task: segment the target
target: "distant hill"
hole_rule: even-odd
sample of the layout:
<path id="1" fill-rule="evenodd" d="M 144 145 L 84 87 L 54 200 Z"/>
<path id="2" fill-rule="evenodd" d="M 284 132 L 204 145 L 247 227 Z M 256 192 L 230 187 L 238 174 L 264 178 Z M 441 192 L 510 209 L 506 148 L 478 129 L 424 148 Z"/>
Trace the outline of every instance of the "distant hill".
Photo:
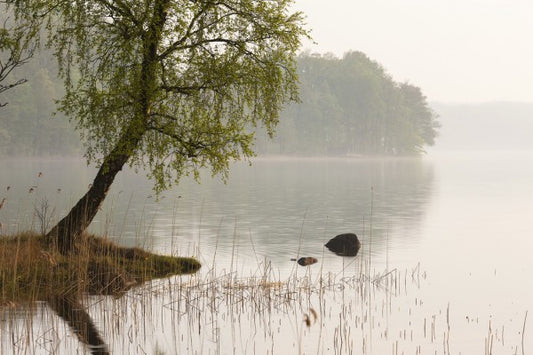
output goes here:
<path id="1" fill-rule="evenodd" d="M 456 104 L 430 103 L 431 108 L 439 115 L 439 121 L 442 125 L 437 138 L 435 146 L 432 150 L 437 151 L 478 150 L 533 150 L 533 103 L 507 102 L 489 102 L 476 104 Z"/>

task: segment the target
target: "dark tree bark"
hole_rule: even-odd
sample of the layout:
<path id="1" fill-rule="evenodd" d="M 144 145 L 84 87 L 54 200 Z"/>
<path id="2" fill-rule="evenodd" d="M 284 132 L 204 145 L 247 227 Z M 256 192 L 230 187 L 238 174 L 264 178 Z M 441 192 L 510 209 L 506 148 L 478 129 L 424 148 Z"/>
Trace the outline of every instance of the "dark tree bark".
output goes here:
<path id="1" fill-rule="evenodd" d="M 96 176 L 91 186 L 87 192 L 76 204 L 71 210 L 47 235 L 49 241 L 56 243 L 59 251 L 63 254 L 67 254 L 72 251 L 75 251 L 76 244 L 99 210 L 116 176 L 122 169 L 131 155 L 132 150 L 138 143 L 142 136 L 142 132 L 134 133 L 130 130 L 126 131 L 115 148 L 105 159 L 98 171 Z"/>

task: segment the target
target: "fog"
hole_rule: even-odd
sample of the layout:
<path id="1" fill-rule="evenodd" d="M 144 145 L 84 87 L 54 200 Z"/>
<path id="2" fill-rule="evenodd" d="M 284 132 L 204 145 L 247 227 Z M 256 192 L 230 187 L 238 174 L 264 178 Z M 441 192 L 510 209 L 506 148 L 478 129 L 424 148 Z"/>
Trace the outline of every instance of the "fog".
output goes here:
<path id="1" fill-rule="evenodd" d="M 533 72 L 530 67 L 533 62 L 533 48 L 526 39 L 528 34 L 533 33 L 533 22 L 531 18 L 533 3 L 525 0 L 460 0 L 443 1 L 429 0 L 379 0 L 375 1 L 347 0 L 324 1 L 320 0 L 297 1 L 296 7 L 304 12 L 315 43 L 307 41 L 304 47 L 317 52 L 331 52 L 339 56 L 349 50 L 359 50 L 381 63 L 396 80 L 407 81 L 422 88 L 429 101 L 448 102 L 533 101 L 533 91 L 531 87 Z"/>
<path id="2" fill-rule="evenodd" d="M 533 142 L 530 137 L 533 130 L 533 103 L 491 102 L 492 103 L 449 104 L 435 103 L 431 104 L 432 109 L 439 114 L 439 121 L 442 125 L 435 146 L 429 149 L 430 152 L 460 151 L 516 151 L 533 150 Z"/>
<path id="3" fill-rule="evenodd" d="M 296 0 L 296 7 L 306 13 L 314 41 L 305 41 L 304 50 L 341 56 L 348 51 L 361 51 L 373 60 L 359 55 L 329 83 L 323 76 L 306 82 L 301 74 L 301 91 L 317 99 L 292 122 L 282 115 L 274 145 L 279 154 L 264 142 L 264 154 L 249 164 L 232 164 L 228 182 L 212 179 L 207 171 L 201 171 L 200 185 L 189 176 L 156 197 L 142 170 L 125 168 L 115 180 L 89 231 L 123 245 L 147 248 L 162 254 L 193 256 L 204 265 L 196 275 L 167 278 L 137 287 L 120 298 L 88 296 L 81 305 L 71 302 L 66 307 L 38 305 L 27 312 L 0 298 L 4 321 L 0 323 L 0 353 L 68 353 L 109 348 L 111 353 L 190 353 L 193 348 L 202 353 L 334 353 L 381 354 L 480 353 L 517 354 L 533 348 L 531 320 L 525 329 L 533 291 L 531 269 L 533 190 L 533 90 L 529 87 L 533 81 L 533 47 L 522 39 L 533 30 L 533 2 L 493 0 L 373 0 Z M 23 67 L 29 81 L 5 95 L 9 105 L 0 110 L 0 236 L 56 225 L 91 186 L 96 170 L 79 159 L 46 159 L 42 156 L 80 156 L 84 151 L 73 128 L 62 115 L 49 119 L 64 88 L 54 75 L 57 68 L 53 61 L 40 56 Z M 416 143 L 427 126 L 434 128 L 432 111 L 438 115 L 441 126 L 435 147 L 428 148 L 430 159 L 391 159 L 362 148 L 367 157 L 355 150 L 360 141 L 369 141 L 366 146 L 383 147 L 387 136 Z M 356 258 L 340 257 L 323 248 L 328 239 L 345 232 L 356 232 L 363 245 Z M 8 263 L 0 279 L 22 284 L 28 280 L 55 292 L 35 275 L 26 279 L 18 260 L 33 260 L 19 253 L 22 237 L 16 239 L 15 265 Z M 82 348 L 83 334 L 77 324 L 100 332 L 99 347 Z M 54 255 L 42 250 L 37 256 L 55 274 L 64 275 L 62 258 L 56 263 Z M 298 133 L 310 149 L 305 157 L 295 147 L 293 160 L 280 150 L 296 140 Z M 332 158 L 317 158 L 320 138 L 332 143 Z M 300 256 L 317 257 L 319 264 L 302 268 L 293 261 Z M 307 73 L 330 67 L 313 57 Z M 332 130 L 328 124 L 347 121 L 366 123 Z M 351 68 L 370 68 L 371 75 L 349 76 Z M 391 156 L 404 146 L 389 138 Z M 116 268 L 102 258 L 102 269 Z M 440 153 L 452 159 L 431 159 Z M 17 295 L 11 288 L 1 296 Z M 80 274 L 96 274 L 90 267 Z M 83 271 L 85 259 L 75 267 Z M 426 142 L 433 143 L 434 129 Z M 353 151 L 339 150 L 351 144 Z M 18 160 L 16 156 L 40 157 Z"/>
<path id="4" fill-rule="evenodd" d="M 308 0 L 295 2 L 295 9 L 303 11 L 307 19 L 307 27 L 311 32 L 312 40 L 305 40 L 302 49 L 320 53 L 330 52 L 340 57 L 348 51 L 361 51 L 380 64 L 396 82 L 407 82 L 419 87 L 438 116 L 441 126 L 435 145 L 428 151 L 497 150 L 525 150 L 533 148 L 533 144 L 528 134 L 533 129 L 533 71 L 529 68 L 533 60 L 533 47 L 525 39 L 525 35 L 533 32 L 533 23 L 529 18 L 533 10 L 533 3 L 527 1 L 481 0 L 447 1 L 423 0 L 331 1 Z M 21 155 L 37 155 L 48 142 L 40 142 L 52 135 L 34 135 L 29 128 L 7 137 L 0 124 L 0 150 L 9 148 Z M 28 76 L 30 82 L 23 88 L 7 93 L 6 99 L 11 104 L 0 112 L 0 117 L 19 117 L 9 110 L 16 109 L 25 94 L 41 90 L 37 83 L 39 67 L 54 66 L 40 58 L 38 63 L 34 61 L 25 66 L 18 74 L 36 73 Z M 51 126 L 50 131 L 55 132 L 73 131 L 71 127 L 57 127 L 67 123 L 64 117 L 51 121 L 50 116 L 54 109 L 52 99 L 40 104 L 38 112 L 31 112 L 32 122 L 39 122 Z M 55 146 L 44 154 L 63 155 L 81 154 L 77 145 L 77 133 L 67 134 L 63 133 L 49 139 Z M 54 92 L 49 95 L 54 98 L 59 97 L 60 83 L 55 83 Z M 284 128 L 280 124 L 277 135 L 282 135 Z"/>

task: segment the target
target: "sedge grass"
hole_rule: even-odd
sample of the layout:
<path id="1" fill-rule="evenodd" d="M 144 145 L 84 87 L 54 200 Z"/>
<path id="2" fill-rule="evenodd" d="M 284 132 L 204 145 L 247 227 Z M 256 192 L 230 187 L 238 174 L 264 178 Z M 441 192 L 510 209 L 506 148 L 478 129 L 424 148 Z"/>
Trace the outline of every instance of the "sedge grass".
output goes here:
<path id="1" fill-rule="evenodd" d="M 168 353 L 184 354 L 195 348 L 198 354 L 227 353 L 364 354 L 398 354 L 455 353 L 454 339 L 458 336 L 457 323 L 452 322 L 454 309 L 450 304 L 435 312 L 430 308 L 428 300 L 413 297 L 414 302 L 403 302 L 407 295 L 424 287 L 426 276 L 420 265 L 404 270 L 394 269 L 368 275 L 359 264 L 343 273 L 329 272 L 314 274 L 319 268 L 308 267 L 305 274 L 279 277 L 268 260 L 258 260 L 257 269 L 247 276 L 239 272 L 237 267 L 217 274 L 215 268 L 185 277 L 181 276 L 149 281 L 118 298 L 97 296 L 89 296 L 86 307 L 101 330 L 110 349 L 117 353 L 148 353 L 156 351 Z M 496 319 L 489 326 L 486 353 L 499 353 L 503 346 L 503 328 L 496 327 Z M 19 340 L 16 345 L 25 350 L 34 345 L 31 339 L 24 348 Z M 504 339 L 520 349 L 520 343 L 513 342 L 510 334 Z M 67 338 L 63 336 L 49 341 L 58 345 Z M 25 333 L 23 327 L 16 330 L 15 334 Z M 520 324 L 520 329 L 525 328 L 525 319 Z M 62 349 L 72 350 L 66 344 Z M 368 258 L 364 252 L 361 257 Z"/>
<path id="2" fill-rule="evenodd" d="M 11 237 L 1 237 L 0 242 L 0 304 L 24 303 L 47 300 L 51 297 L 66 295 L 98 294 L 119 295 L 134 286 L 155 278 L 161 278 L 176 274 L 193 273 L 200 268 L 199 262 L 192 258 L 159 255 L 137 248 L 120 247 L 102 238 L 86 235 L 78 253 L 64 256 L 49 246 L 41 235 L 30 232 L 24 232 Z"/>

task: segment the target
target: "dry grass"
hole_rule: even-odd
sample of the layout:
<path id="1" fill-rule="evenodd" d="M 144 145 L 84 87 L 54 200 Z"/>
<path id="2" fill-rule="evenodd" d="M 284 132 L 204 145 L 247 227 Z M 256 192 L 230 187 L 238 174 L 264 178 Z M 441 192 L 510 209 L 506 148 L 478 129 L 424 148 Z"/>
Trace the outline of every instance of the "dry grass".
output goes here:
<path id="1" fill-rule="evenodd" d="M 32 232 L 25 232 L 12 237 L 4 237 L 0 239 L 0 305 L 10 305 L 48 299 L 55 296 L 93 294 L 119 295 L 134 286 L 149 280 L 178 274 L 193 273 L 201 267 L 196 259 L 157 255 L 138 248 L 127 248 L 118 246 L 102 238 L 88 235 L 84 237 L 84 243 L 79 248 L 79 252 L 73 255 L 65 256 L 47 246 L 42 237 Z"/>

